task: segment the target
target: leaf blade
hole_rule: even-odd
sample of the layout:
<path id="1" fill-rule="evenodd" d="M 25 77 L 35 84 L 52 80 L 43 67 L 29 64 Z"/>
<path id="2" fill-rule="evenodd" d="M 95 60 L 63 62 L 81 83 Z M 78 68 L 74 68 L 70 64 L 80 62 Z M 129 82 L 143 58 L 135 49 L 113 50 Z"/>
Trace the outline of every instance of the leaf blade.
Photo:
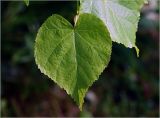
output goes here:
<path id="1" fill-rule="evenodd" d="M 62 17 L 58 15 L 54 15 L 48 18 L 41 27 L 37 34 L 35 46 L 35 59 L 38 66 L 41 71 L 42 72 L 47 75 L 53 80 L 62 88 L 66 90 L 76 102 L 79 106 L 80 109 L 82 109 L 82 105 L 84 101 L 83 99 L 88 89 L 98 77 L 104 69 L 107 64 L 108 64 L 110 60 L 111 50 L 111 46 L 112 46 L 110 37 L 108 32 L 105 26 L 101 20 L 93 15 L 87 14 L 80 15 L 76 25 L 74 28 L 71 24 Z"/>

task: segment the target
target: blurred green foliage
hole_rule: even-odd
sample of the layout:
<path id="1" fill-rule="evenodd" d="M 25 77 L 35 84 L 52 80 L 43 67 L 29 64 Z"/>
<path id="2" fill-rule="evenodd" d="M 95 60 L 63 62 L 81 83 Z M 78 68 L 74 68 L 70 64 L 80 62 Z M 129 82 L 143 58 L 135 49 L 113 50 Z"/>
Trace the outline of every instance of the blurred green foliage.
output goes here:
<path id="1" fill-rule="evenodd" d="M 76 2 L 72 1 L 68 2 L 69 1 L 60 2 L 56 1 L 48 2 L 44 1 L 38 2 L 31 1 L 28 7 L 22 2 L 9 2 L 1 1 L 2 6 L 1 35 L 1 71 L 2 75 L 1 96 L 1 116 L 77 116 L 81 117 L 86 116 L 149 116 L 158 116 L 159 110 L 159 49 L 159 19 L 150 19 L 150 14 L 159 15 L 159 8 L 149 9 L 142 11 L 141 19 L 139 25 L 139 29 L 137 33 L 137 45 L 140 50 L 140 57 L 137 59 L 134 49 L 129 49 L 119 44 L 113 43 L 112 56 L 109 65 L 102 74 L 99 80 L 95 82 L 86 96 L 84 108 L 82 112 L 80 112 L 76 105 L 68 95 L 46 76 L 40 73 L 35 63 L 33 54 L 35 37 L 39 27 L 48 17 L 55 13 L 63 16 L 73 24 L 73 18 L 76 13 Z M 146 7 L 150 7 L 147 4 Z"/>

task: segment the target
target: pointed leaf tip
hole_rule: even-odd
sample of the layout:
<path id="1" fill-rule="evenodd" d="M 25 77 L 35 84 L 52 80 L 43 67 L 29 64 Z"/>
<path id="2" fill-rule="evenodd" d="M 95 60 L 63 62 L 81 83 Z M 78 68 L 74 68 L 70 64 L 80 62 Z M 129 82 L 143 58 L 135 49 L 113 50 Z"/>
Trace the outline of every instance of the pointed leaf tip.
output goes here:
<path id="1" fill-rule="evenodd" d="M 139 50 L 137 46 L 134 46 L 134 47 L 136 51 L 137 57 L 139 57 Z"/>

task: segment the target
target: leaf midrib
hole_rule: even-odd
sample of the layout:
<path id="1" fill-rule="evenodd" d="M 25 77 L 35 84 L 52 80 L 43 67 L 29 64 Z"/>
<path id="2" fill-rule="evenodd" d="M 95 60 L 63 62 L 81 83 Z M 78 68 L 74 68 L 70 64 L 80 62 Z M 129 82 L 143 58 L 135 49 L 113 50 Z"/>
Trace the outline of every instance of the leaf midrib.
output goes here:
<path id="1" fill-rule="evenodd" d="M 52 51 L 50 55 L 48 57 L 45 63 L 45 65 L 46 65 L 48 61 L 51 57 L 55 50 L 66 38 L 67 37 L 72 33 L 72 32 L 68 34 L 64 37 L 62 39 L 55 47 Z"/>

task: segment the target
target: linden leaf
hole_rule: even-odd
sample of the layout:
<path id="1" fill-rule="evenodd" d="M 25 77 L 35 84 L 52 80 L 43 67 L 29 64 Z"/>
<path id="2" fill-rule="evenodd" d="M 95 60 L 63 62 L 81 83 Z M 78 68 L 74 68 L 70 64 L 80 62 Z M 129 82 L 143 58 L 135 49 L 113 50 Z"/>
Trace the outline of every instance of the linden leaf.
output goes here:
<path id="1" fill-rule="evenodd" d="M 115 42 L 124 44 L 125 46 L 130 48 L 135 47 L 135 48 L 137 52 L 137 56 L 139 55 L 139 51 L 135 43 L 136 41 L 136 35 L 137 27 L 140 15 L 140 10 L 143 5 L 143 4 L 147 2 L 146 0 L 81 0 L 80 13 L 90 13 L 95 15 L 101 18 L 106 25 L 110 33 L 112 41 L 116 41 Z"/>
<path id="2" fill-rule="evenodd" d="M 111 40 L 109 33 L 104 24 L 100 19 L 93 15 L 89 14 L 81 14 L 78 19 L 75 27 L 72 26 L 67 20 L 62 17 L 58 15 L 54 15 L 48 18 L 43 24 L 39 30 L 36 38 L 35 49 L 35 59 L 38 66 L 40 70 L 60 86 L 60 87 L 65 89 L 67 93 L 71 95 L 71 96 L 76 102 L 79 106 L 80 109 L 82 109 L 83 100 L 88 89 L 92 85 L 95 80 L 97 80 L 102 71 L 105 69 L 110 60 L 111 50 L 112 45 Z"/>

